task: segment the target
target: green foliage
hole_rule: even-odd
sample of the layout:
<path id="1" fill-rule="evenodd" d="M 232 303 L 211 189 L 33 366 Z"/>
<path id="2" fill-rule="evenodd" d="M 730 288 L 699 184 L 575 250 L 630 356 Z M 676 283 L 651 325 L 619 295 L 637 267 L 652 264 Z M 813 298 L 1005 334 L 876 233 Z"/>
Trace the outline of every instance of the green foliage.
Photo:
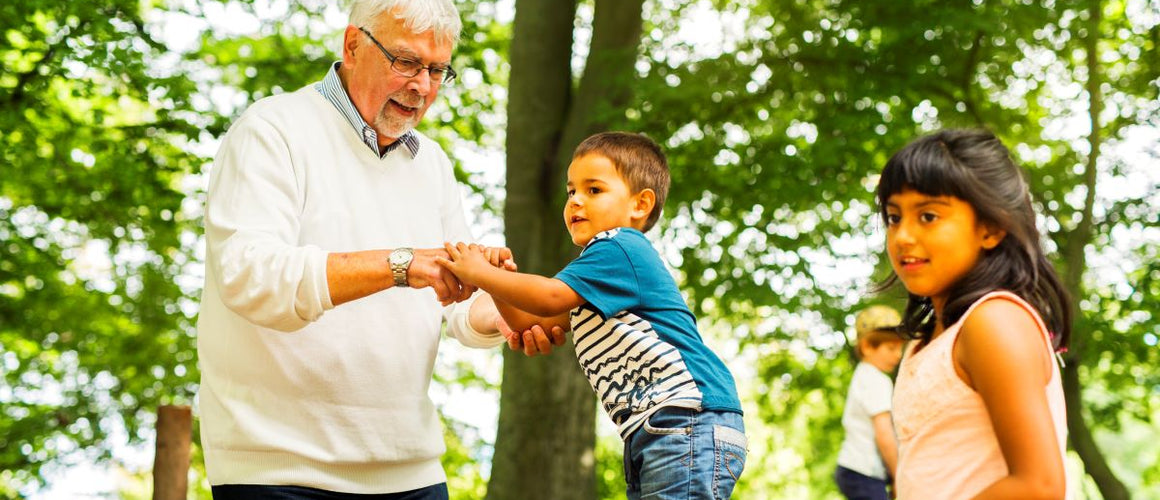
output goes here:
<path id="1" fill-rule="evenodd" d="M 601 435 L 599 432 L 595 449 L 597 477 L 597 498 L 605 500 L 624 498 L 625 483 L 623 459 L 624 447 L 624 442 L 615 431 Z"/>
<path id="2" fill-rule="evenodd" d="M 132 442 L 149 437 L 154 408 L 160 403 L 190 403 L 197 387 L 193 324 L 200 281 L 196 274 L 200 211 L 195 176 L 209 160 L 193 152 L 217 137 L 248 104 L 267 95 L 293 90 L 322 77 L 342 34 L 317 28 L 324 3 L 297 2 L 272 15 L 248 2 L 221 3 L 208 1 L 174 7 L 123 1 L 58 5 L 30 0 L 4 3 L 1 55 L 6 70 L 0 77 L 0 235 L 0 405 L 0 486 L 16 492 L 40 481 L 41 466 L 81 449 L 104 461 L 118 444 L 109 432 L 124 426 Z M 494 108 L 494 87 L 503 85 L 506 26 L 478 13 L 465 17 L 465 39 L 455 63 L 486 84 L 448 92 L 465 117 L 443 111 L 427 131 L 442 140 L 491 141 L 481 110 Z M 165 20 L 221 20 L 211 13 L 233 8 L 262 19 L 258 34 L 233 35 L 209 25 L 192 53 L 171 53 L 161 32 Z M 491 66 L 467 61 L 491 60 Z"/>
<path id="3" fill-rule="evenodd" d="M 6 69 L 0 80 L 0 237 L 0 403 L 0 482 L 11 491 L 38 481 L 42 465 L 81 448 L 107 459 L 111 445 L 109 433 L 122 426 L 134 441 L 146 433 L 142 426 L 158 403 L 191 401 L 196 377 L 190 307 L 197 291 L 175 280 L 192 262 L 197 220 L 183 208 L 182 178 L 201 163 L 186 148 L 201 132 L 187 117 L 195 87 L 177 71 L 169 72 L 150 65 L 165 52 L 146 22 L 139 2 L 51 3 L 19 1 L 4 3 L 1 54 Z"/>
<path id="4" fill-rule="evenodd" d="M 444 418 L 444 437 L 448 449 L 440 459 L 448 478 L 448 486 L 451 500 L 473 500 L 483 498 L 486 492 L 486 481 L 482 474 L 483 462 L 479 454 L 480 446 L 466 441 L 470 437 L 478 440 L 478 432 L 466 425 Z"/>
<path id="5" fill-rule="evenodd" d="M 1160 13 L 1155 2 L 1107 1 L 1093 30 L 1085 2 L 935 2 L 775 0 L 706 3 L 671 0 L 648 3 L 633 103 L 613 122 L 659 139 L 669 154 L 674 183 L 662 229 L 653 234 L 682 275 L 682 287 L 713 338 L 736 343 L 744 375 L 751 453 L 738 498 L 832 497 L 832 466 L 841 435 L 839 419 L 850 369 L 843 336 L 855 310 L 872 300 L 899 305 L 898 296 L 871 297 L 871 284 L 886 272 L 872 196 L 877 173 L 890 153 L 923 132 L 947 126 L 988 126 L 997 132 L 1026 166 L 1048 245 L 1060 258 L 1078 244 L 1090 256 L 1079 292 L 1078 344 L 1069 355 L 1080 367 L 1085 411 L 1114 468 L 1144 495 L 1155 493 L 1160 462 L 1123 442 L 1156 440 L 1155 419 L 1160 406 L 1160 298 L 1159 191 L 1146 169 L 1158 159 L 1108 155 L 1136 126 L 1160 124 Z M 0 497 L 18 496 L 40 480 L 42 466 L 80 450 L 104 461 L 112 455 L 114 429 L 124 427 L 133 443 L 148 438 L 157 404 L 191 402 L 197 383 L 193 326 L 198 291 L 199 175 L 208 164 L 205 151 L 250 102 L 321 79 L 342 35 L 319 22 L 325 1 L 292 2 L 273 14 L 246 0 L 232 7 L 261 18 L 256 33 L 236 33 L 208 26 L 195 49 L 181 55 L 166 48 L 157 20 L 172 14 L 211 22 L 226 5 L 209 0 L 182 4 L 112 0 L 97 3 L 12 0 L 0 4 L 0 309 Z M 511 25 L 492 1 L 458 2 L 466 26 L 453 63 L 462 77 L 443 89 L 422 127 L 453 155 L 461 148 L 498 148 L 503 143 Z M 1100 161 L 1093 233 L 1088 241 L 1072 241 L 1083 212 L 1087 62 L 1084 40 L 1100 34 L 1105 154 Z M 453 497 L 482 498 L 490 444 L 458 422 L 446 421 Z M 721 14 L 743 28 L 720 50 L 677 37 L 684 25 Z M 614 499 L 623 489 L 619 443 L 605 438 L 596 446 L 599 496 Z M 467 368 L 440 383 L 481 384 Z M 498 204 L 496 186 L 474 185 L 489 205 Z M 1123 195 L 1103 187 L 1151 184 Z M 466 167 L 457 165 L 459 179 L 473 182 Z"/>
<path id="6" fill-rule="evenodd" d="M 662 239 L 683 276 L 683 287 L 699 316 L 733 323 L 746 350 L 758 354 L 758 394 L 786 393 L 761 404 L 762 421 L 776 428 L 809 415 L 806 435 L 777 443 L 802 459 L 809 478 L 788 477 L 775 491 L 805 482 L 815 494 L 830 487 L 835 442 L 812 438 L 815 428 L 836 435 L 842 402 L 833 400 L 847 371 L 833 369 L 853 313 L 872 299 L 872 276 L 862 275 L 860 261 L 877 262 L 881 246 L 880 225 L 873 212 L 872 190 L 886 157 L 919 134 L 941 127 L 984 126 L 996 131 L 1028 169 L 1031 185 L 1055 249 L 1080 244 L 1097 253 L 1124 254 L 1147 269 L 1124 276 L 1102 277 L 1091 273 L 1085 280 L 1077 331 L 1088 340 L 1080 345 L 1085 404 L 1097 426 L 1115 430 L 1122 416 L 1148 421 L 1160 396 L 1155 379 L 1155 327 L 1160 299 L 1153 289 L 1127 285 L 1154 271 L 1147 256 L 1155 255 L 1156 189 L 1097 199 L 1096 231 L 1090 241 L 1068 242 L 1082 216 L 1086 136 L 1073 125 L 1085 117 L 1087 2 L 1022 2 L 924 3 L 770 0 L 720 4 L 718 12 L 741 19 L 745 34 L 735 34 L 723 52 L 706 54 L 699 44 L 675 42 L 670 34 L 682 23 L 658 11 L 650 17 L 635 104 L 625 112 L 629 128 L 645 132 L 666 144 L 674 179 Z M 1100 65 L 1108 80 L 1102 91 L 1117 113 L 1103 113 L 1105 141 L 1117 145 L 1131 124 L 1156 124 L 1159 66 L 1146 64 L 1156 58 L 1157 6 L 1114 2 L 1104 7 L 1099 31 L 1102 54 Z M 1152 183 L 1138 160 L 1104 158 L 1098 165 L 1101 183 L 1115 175 Z M 676 2 L 678 15 L 701 16 L 692 2 Z"/>

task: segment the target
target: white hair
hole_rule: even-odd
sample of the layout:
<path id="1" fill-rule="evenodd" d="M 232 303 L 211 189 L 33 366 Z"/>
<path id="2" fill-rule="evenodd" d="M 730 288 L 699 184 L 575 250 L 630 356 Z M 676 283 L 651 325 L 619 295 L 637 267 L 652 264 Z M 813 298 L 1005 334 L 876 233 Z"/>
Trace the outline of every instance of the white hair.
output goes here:
<path id="1" fill-rule="evenodd" d="M 455 45 L 458 41 L 462 27 L 458 11 L 451 0 L 350 0 L 350 25 L 371 29 L 380 16 L 387 13 L 393 13 L 394 17 L 402 21 L 404 27 L 415 33 L 434 31 L 437 43 Z"/>

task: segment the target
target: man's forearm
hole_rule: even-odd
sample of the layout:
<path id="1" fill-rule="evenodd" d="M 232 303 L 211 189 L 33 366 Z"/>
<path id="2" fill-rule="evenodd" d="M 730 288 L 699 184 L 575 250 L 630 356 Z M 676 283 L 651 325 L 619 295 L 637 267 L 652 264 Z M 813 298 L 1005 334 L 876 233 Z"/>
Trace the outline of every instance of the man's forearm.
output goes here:
<path id="1" fill-rule="evenodd" d="M 471 328 L 477 332 L 485 334 L 495 334 L 499 331 L 497 327 L 496 321 L 500 316 L 492 297 L 485 293 L 482 294 L 473 301 L 468 311 L 468 323 Z"/>
<path id="2" fill-rule="evenodd" d="M 343 303 L 359 299 L 394 286 L 393 279 L 387 260 L 390 250 L 369 250 L 356 252 L 338 253 L 329 253 L 327 259 L 327 283 L 332 303 L 336 306 Z"/>

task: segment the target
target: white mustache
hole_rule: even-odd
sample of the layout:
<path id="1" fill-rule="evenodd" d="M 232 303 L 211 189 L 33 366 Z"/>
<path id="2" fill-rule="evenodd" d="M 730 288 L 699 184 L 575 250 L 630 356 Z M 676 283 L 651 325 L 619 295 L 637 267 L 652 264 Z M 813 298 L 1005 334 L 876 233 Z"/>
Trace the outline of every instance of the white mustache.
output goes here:
<path id="1" fill-rule="evenodd" d="M 421 97 L 408 98 L 402 95 L 397 95 L 395 96 L 391 96 L 390 99 L 404 106 L 415 108 L 422 108 L 425 103 L 425 98 Z"/>

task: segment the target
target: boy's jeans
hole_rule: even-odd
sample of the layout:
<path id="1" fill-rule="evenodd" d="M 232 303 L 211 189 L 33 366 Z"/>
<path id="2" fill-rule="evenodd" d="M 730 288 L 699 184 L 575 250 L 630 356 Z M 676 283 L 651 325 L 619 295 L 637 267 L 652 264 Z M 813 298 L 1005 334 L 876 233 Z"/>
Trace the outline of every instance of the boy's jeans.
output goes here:
<path id="1" fill-rule="evenodd" d="M 640 429 L 635 431 L 625 443 L 624 464 L 628 500 L 716 500 L 729 498 L 745 465 L 747 444 L 741 415 L 733 412 L 701 411 L 682 408 L 670 407 L 660 410 L 649 418 Z"/>

